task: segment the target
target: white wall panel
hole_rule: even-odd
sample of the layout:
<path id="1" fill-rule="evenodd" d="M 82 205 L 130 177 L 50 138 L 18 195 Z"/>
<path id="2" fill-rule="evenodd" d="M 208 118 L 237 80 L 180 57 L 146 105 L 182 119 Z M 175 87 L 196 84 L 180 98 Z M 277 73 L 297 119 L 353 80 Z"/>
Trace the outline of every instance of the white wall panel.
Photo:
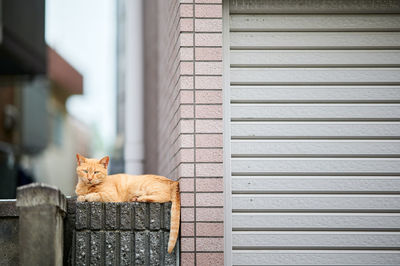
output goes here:
<path id="1" fill-rule="evenodd" d="M 400 265 L 400 5 L 399 1 L 376 2 L 367 0 L 297 1 L 287 0 L 277 1 L 229 0 L 230 13 L 226 52 L 229 57 L 226 73 L 229 79 L 225 118 L 229 126 L 229 153 L 228 200 L 232 206 L 232 215 L 228 217 L 231 233 L 231 260 L 233 265 Z"/>

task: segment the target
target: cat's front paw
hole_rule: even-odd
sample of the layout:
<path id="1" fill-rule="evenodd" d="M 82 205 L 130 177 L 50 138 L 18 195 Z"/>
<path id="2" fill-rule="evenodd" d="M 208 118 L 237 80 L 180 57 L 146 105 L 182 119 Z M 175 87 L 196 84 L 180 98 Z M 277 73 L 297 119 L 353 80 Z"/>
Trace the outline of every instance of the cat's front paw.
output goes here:
<path id="1" fill-rule="evenodd" d="M 81 196 L 83 195 L 79 196 L 78 195 L 77 201 L 83 202 L 84 200 L 85 202 L 85 196 Z"/>
<path id="2" fill-rule="evenodd" d="M 96 201 L 100 201 L 101 199 L 100 195 L 97 193 L 89 193 L 91 194 L 87 194 L 85 197 L 85 201 L 93 202 Z"/>
<path id="3" fill-rule="evenodd" d="M 130 202 L 137 202 L 138 201 L 138 197 L 137 196 L 133 196 L 132 198 L 131 196 Z"/>

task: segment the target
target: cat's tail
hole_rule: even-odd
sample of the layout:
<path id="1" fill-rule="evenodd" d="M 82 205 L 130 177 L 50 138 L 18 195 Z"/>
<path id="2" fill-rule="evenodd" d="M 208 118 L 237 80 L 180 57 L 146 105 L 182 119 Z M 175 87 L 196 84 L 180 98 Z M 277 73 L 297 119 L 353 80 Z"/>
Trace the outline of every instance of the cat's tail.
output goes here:
<path id="1" fill-rule="evenodd" d="M 171 192 L 171 202 L 172 200 L 171 213 L 170 232 L 168 246 L 168 253 L 172 252 L 175 246 L 177 239 L 179 231 L 180 219 L 180 208 L 181 204 L 180 199 L 179 182 L 174 182 L 172 191 Z"/>

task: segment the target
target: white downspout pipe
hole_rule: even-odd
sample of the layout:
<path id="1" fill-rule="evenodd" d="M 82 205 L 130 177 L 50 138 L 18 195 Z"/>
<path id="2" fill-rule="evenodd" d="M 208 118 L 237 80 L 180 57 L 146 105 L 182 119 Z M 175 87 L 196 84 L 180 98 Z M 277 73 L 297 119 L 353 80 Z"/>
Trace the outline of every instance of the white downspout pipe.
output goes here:
<path id="1" fill-rule="evenodd" d="M 126 173 L 131 174 L 143 174 L 144 147 L 144 140 L 143 131 L 144 127 L 143 100 L 143 47 L 142 43 L 143 39 L 142 6 L 142 1 L 134 1 L 126 0 L 126 22 L 125 26 L 126 46 L 126 62 L 125 91 L 126 95 L 125 108 L 125 142 L 124 146 L 125 168 Z"/>

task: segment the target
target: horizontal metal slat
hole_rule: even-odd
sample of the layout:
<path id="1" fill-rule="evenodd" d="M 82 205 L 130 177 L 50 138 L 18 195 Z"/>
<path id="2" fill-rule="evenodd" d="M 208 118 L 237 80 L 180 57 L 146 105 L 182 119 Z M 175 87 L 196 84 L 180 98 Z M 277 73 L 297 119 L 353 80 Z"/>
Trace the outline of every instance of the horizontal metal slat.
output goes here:
<path id="1" fill-rule="evenodd" d="M 276 177 L 270 176 L 233 176 L 231 180 L 232 192 L 237 193 L 321 193 L 400 193 L 400 177 L 370 176 L 339 176 L 341 177 L 333 176 L 296 176 L 280 176 Z"/>
<path id="2" fill-rule="evenodd" d="M 400 230 L 400 213 L 391 213 L 252 213 L 232 213 L 232 224 L 233 230 L 352 230 L 356 231 L 377 230 Z"/>
<path id="3" fill-rule="evenodd" d="M 230 30 L 233 31 L 375 31 L 384 30 L 382 31 L 396 30 L 400 30 L 400 17 L 396 15 L 370 14 L 366 15 L 359 15 L 327 14 L 322 15 L 312 14 L 256 14 L 236 15 L 234 14 L 230 16 Z"/>
<path id="4" fill-rule="evenodd" d="M 391 175 L 400 175 L 400 158 L 231 158 L 231 169 L 233 175 L 242 175 L 255 174 L 259 175 L 266 174 L 318 174 L 360 174 Z"/>
<path id="5" fill-rule="evenodd" d="M 234 120 L 314 120 L 400 120 L 400 104 L 231 104 L 231 119 Z"/>
<path id="6" fill-rule="evenodd" d="M 230 70 L 231 84 L 245 85 L 248 84 L 318 84 L 365 84 L 369 83 L 376 84 L 400 84 L 400 68 L 233 68 Z"/>
<path id="7" fill-rule="evenodd" d="M 400 249 L 400 232 L 279 232 L 275 231 L 269 232 L 239 232 L 235 231 L 232 236 L 232 241 L 233 249 L 272 249 L 286 248 L 295 249 L 299 248 L 306 249 L 363 249 Z"/>
<path id="8" fill-rule="evenodd" d="M 233 265 L 297 265 L 301 266 L 308 265 L 358 265 L 369 266 L 374 265 L 397 266 L 399 265 L 400 257 L 400 251 L 349 251 L 327 251 L 309 250 L 301 251 L 292 250 L 255 251 L 233 250 L 232 253 L 232 259 Z"/>
<path id="9" fill-rule="evenodd" d="M 353 66 L 366 66 L 370 67 L 379 66 L 396 66 L 400 65 L 400 51 L 396 50 L 326 50 L 322 51 L 312 50 L 232 50 L 230 53 L 230 64 L 234 67 L 249 67 L 253 66 L 262 67 L 314 67 L 321 66 L 325 67 L 334 66 L 342 66 L 346 67 Z"/>
<path id="10" fill-rule="evenodd" d="M 400 138 L 400 123 L 396 122 L 231 122 L 231 134 L 232 138 Z"/>
<path id="11" fill-rule="evenodd" d="M 365 48 L 384 49 L 396 49 L 400 48 L 400 32 L 230 32 L 230 43 L 231 49 L 316 49 L 361 49 Z"/>
<path id="12" fill-rule="evenodd" d="M 269 195 L 244 195 L 236 194 L 232 196 L 232 209 L 234 212 L 275 211 L 338 211 L 338 212 L 345 211 L 393 211 L 400 212 L 400 195 L 297 195 L 291 194 Z"/>
<path id="13" fill-rule="evenodd" d="M 284 86 L 271 85 L 267 86 L 231 86 L 230 93 L 231 101 L 234 102 L 369 102 L 400 101 L 400 86 L 372 86 L 368 85 L 358 86 Z"/>
<path id="14" fill-rule="evenodd" d="M 233 157 L 266 156 L 341 156 L 376 156 L 400 156 L 400 141 L 386 140 L 331 140 L 303 140 L 301 141 L 295 140 L 232 140 L 231 145 L 231 153 Z"/>
<path id="15" fill-rule="evenodd" d="M 230 13 L 285 13 L 283 14 L 292 13 L 314 13 L 312 14 L 321 13 L 400 13 L 400 5 L 398 1 L 394 0 L 386 1 L 379 5 L 379 2 L 348 0 L 336 2 L 328 1 L 323 2 L 319 1 L 308 1 L 278 0 L 280 1 L 273 0 L 251 1 L 251 2 L 243 0 L 230 0 L 229 5 L 229 9 Z"/>

